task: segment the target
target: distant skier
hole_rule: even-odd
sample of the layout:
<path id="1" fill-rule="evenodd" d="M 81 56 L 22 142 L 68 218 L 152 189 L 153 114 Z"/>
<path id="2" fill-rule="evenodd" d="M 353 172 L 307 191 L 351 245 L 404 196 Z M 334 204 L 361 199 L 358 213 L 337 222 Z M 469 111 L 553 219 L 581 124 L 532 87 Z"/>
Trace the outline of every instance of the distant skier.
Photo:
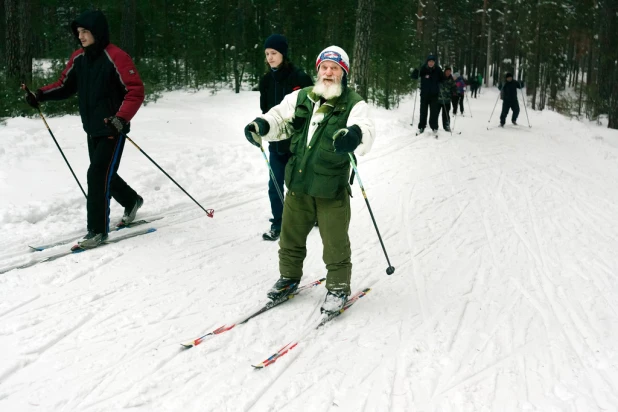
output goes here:
<path id="1" fill-rule="evenodd" d="M 99 11 L 86 11 L 70 24 L 73 34 L 81 42 L 81 48 L 72 54 L 58 81 L 40 88 L 34 93 L 27 93 L 26 98 L 27 103 L 37 109 L 39 102 L 66 99 L 77 93 L 81 118 L 87 136 L 90 164 L 87 174 L 88 189 L 87 202 L 87 235 L 77 243 L 82 248 L 86 249 L 96 247 L 107 239 L 109 230 L 110 196 L 124 207 L 123 223 L 128 224 L 134 220 L 138 209 L 142 206 L 143 200 L 117 173 L 125 142 L 124 134 L 130 131 L 130 121 L 135 115 L 144 100 L 144 86 L 130 56 L 118 47 L 110 43 L 108 24 L 104 14 Z"/>
<path id="2" fill-rule="evenodd" d="M 281 102 L 286 95 L 296 90 L 313 85 L 313 80 L 301 69 L 295 66 L 288 58 L 288 44 L 286 38 L 279 34 L 273 34 L 267 38 L 264 44 L 264 51 L 269 69 L 259 82 L 260 100 L 260 107 L 263 114 Z M 284 174 L 286 165 L 291 156 L 289 140 L 270 142 L 268 147 L 270 164 L 281 194 L 284 194 Z M 280 236 L 283 211 L 283 205 L 274 182 L 270 177 L 268 193 L 270 201 L 272 216 L 270 230 L 262 235 L 264 240 L 276 241 Z"/>
<path id="3" fill-rule="evenodd" d="M 521 89 L 521 84 L 517 81 L 513 80 L 513 76 L 510 72 L 505 75 L 506 81 L 500 88 L 501 92 L 500 96 L 503 101 L 502 110 L 500 117 L 500 126 L 503 128 L 510 108 L 512 111 L 512 124 L 517 125 L 517 120 L 520 110 L 517 95 L 517 89 Z"/>
<path id="4" fill-rule="evenodd" d="M 480 91 L 482 87 L 483 83 L 483 77 L 480 73 L 476 76 L 477 84 L 478 85 L 474 95 L 475 99 L 477 97 L 476 93 L 479 93 L 480 95 Z"/>
<path id="5" fill-rule="evenodd" d="M 338 46 L 329 46 L 320 53 L 316 61 L 318 80 L 314 86 L 295 91 L 285 97 L 281 103 L 245 126 L 245 136 L 250 143 L 260 147 L 261 140 L 274 141 L 289 139 L 292 156 L 286 167 L 285 181 L 288 191 L 284 205 L 282 227 L 279 244 L 279 267 L 280 277 L 267 294 L 275 302 L 295 292 L 303 274 L 303 265 L 307 252 L 307 237 L 317 219 L 323 246 L 323 258 L 327 271 L 326 287 L 328 291 L 322 307 L 322 312 L 335 313 L 341 309 L 350 295 L 350 283 L 352 272 L 351 249 L 348 231 L 351 217 L 350 200 L 350 164 L 349 153 L 366 154 L 371 148 L 375 134 L 374 122 L 369 118 L 369 107 L 359 94 L 347 87 L 347 79 L 350 62 L 347 53 Z"/>
<path id="6" fill-rule="evenodd" d="M 427 124 L 427 120 L 428 108 L 430 113 L 429 122 L 431 129 L 436 133 L 438 129 L 438 119 L 440 108 L 438 98 L 440 90 L 440 84 L 443 78 L 443 71 L 437 63 L 437 58 L 433 55 L 429 55 L 425 63 L 419 70 L 415 70 L 412 75 L 413 80 L 420 78 L 421 82 L 420 89 L 420 118 L 418 126 L 418 134 L 423 133 Z"/>
<path id="7" fill-rule="evenodd" d="M 450 118 L 451 100 L 457 93 L 457 88 L 456 83 L 451 74 L 451 67 L 445 66 L 443 81 L 440 83 L 439 104 L 439 109 L 442 113 L 442 123 L 444 131 L 450 132 Z"/>
<path id="8" fill-rule="evenodd" d="M 464 78 L 458 72 L 454 76 L 456 83 L 457 92 L 454 95 L 452 99 L 453 107 L 453 114 L 455 115 L 457 114 L 458 104 L 459 106 L 461 115 L 464 116 L 464 101 L 466 89 L 466 84 Z"/>

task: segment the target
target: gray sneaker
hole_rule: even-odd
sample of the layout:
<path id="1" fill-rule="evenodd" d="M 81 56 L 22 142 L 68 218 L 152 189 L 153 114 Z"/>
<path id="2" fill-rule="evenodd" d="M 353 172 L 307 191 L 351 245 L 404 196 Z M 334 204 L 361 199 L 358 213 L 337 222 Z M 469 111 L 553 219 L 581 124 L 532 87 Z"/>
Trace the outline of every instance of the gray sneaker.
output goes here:
<path id="1" fill-rule="evenodd" d="M 96 234 L 90 230 L 82 240 L 78 241 L 78 246 L 82 249 L 90 249 L 95 248 L 99 246 L 108 238 L 107 234 L 100 233 Z"/>
<path id="2" fill-rule="evenodd" d="M 143 203 L 143 199 L 142 197 L 138 195 L 136 202 L 132 208 L 125 208 L 124 214 L 121 220 L 124 225 L 126 225 L 132 223 L 135 219 L 138 209 L 142 207 Z"/>

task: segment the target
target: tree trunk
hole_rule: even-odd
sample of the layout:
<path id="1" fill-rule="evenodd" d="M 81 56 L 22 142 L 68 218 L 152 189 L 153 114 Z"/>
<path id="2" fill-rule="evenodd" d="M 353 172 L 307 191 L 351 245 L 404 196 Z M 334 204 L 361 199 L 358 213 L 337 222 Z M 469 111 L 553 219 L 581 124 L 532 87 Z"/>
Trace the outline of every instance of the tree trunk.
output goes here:
<path id="1" fill-rule="evenodd" d="M 0 72 L 3 68 L 5 63 L 6 55 L 6 18 L 0 18 Z M 5 15 L 5 0 L 0 0 L 0 10 Z"/>
<path id="2" fill-rule="evenodd" d="M 31 7 L 31 0 L 19 0 L 18 15 L 20 31 L 19 32 L 19 80 L 27 84 L 31 84 L 32 80 L 32 52 L 33 46 L 32 42 Z"/>
<path id="3" fill-rule="evenodd" d="M 16 78 L 20 75 L 19 44 L 19 37 L 17 11 L 17 4 L 18 0 L 5 0 L 5 19 L 6 41 L 6 72 L 7 78 Z"/>
<path id="4" fill-rule="evenodd" d="M 356 23 L 354 51 L 353 56 L 350 82 L 356 86 L 356 90 L 366 101 L 368 96 L 369 70 L 369 56 L 370 42 L 372 30 L 373 13 L 375 5 L 375 0 L 358 0 L 358 7 Z"/>
<path id="5" fill-rule="evenodd" d="M 135 59 L 135 45 L 136 11 L 136 0 L 124 0 L 124 4 L 122 12 L 122 49 Z"/>
<path id="6" fill-rule="evenodd" d="M 485 82 L 488 87 L 493 85 L 493 77 L 495 76 L 492 76 L 492 83 L 491 85 L 489 80 L 491 71 L 490 72 L 491 58 L 491 19 L 489 19 L 488 29 L 487 40 L 487 49 L 486 70 L 487 76 L 486 74 Z"/>

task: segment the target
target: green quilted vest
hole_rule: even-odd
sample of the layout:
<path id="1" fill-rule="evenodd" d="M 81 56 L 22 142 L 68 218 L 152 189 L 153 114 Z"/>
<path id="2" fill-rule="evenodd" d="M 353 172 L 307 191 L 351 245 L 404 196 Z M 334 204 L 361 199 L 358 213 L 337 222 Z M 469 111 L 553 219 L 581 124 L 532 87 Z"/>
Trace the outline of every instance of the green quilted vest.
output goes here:
<path id="1" fill-rule="evenodd" d="M 292 193 L 296 191 L 315 197 L 333 199 L 344 189 L 350 190 L 348 181 L 350 170 L 349 157 L 347 153 L 343 154 L 335 153 L 332 136 L 338 129 L 345 128 L 351 110 L 358 102 L 362 101 L 362 97 L 347 87 L 334 104 L 334 108 L 323 118 L 316 130 L 308 146 L 307 139 L 309 126 L 313 112 L 314 104 L 307 94 L 312 91 L 313 86 L 301 90 L 298 96 L 292 126 L 294 131 L 291 140 L 290 149 L 293 155 L 287 164 L 285 172 L 285 184 Z"/>

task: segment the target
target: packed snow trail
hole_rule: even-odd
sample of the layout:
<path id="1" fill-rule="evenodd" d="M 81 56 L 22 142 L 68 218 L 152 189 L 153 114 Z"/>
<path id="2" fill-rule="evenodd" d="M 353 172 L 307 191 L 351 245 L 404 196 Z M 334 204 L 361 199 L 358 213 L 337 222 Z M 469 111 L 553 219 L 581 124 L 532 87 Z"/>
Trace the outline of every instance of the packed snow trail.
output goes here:
<path id="1" fill-rule="evenodd" d="M 174 92 L 137 112 L 130 137 L 202 204 L 217 211 L 212 220 L 132 146 L 126 146 L 119 174 L 146 199 L 137 218 L 160 217 L 155 233 L 0 275 L 0 411 L 105 411 L 127 409 L 150 411 L 342 410 L 347 411 L 484 411 L 616 411 L 618 403 L 618 257 L 618 133 L 593 124 L 569 120 L 551 111 L 529 112 L 532 129 L 522 112 L 518 127 L 486 131 L 489 117 L 498 93 L 484 88 L 478 99 L 469 99 L 475 116 L 456 119 L 461 135 L 417 136 L 410 123 L 413 98 L 394 110 L 372 109 L 378 132 L 373 152 L 357 160 L 365 189 L 396 274 L 386 277 L 384 256 L 358 185 L 353 188 L 351 234 L 353 265 L 352 289 L 372 287 L 360 305 L 311 334 L 299 347 L 261 372 L 252 371 L 251 364 L 300 334 L 318 309 L 326 291 L 319 286 L 235 329 L 185 352 L 177 344 L 221 325 L 221 320 L 236 319 L 257 305 L 278 277 L 277 242 L 263 242 L 260 234 L 269 227 L 268 173 L 260 152 L 243 138 L 243 126 L 259 113 L 257 92 Z M 40 120 L 17 118 L 0 125 L 0 268 L 24 257 L 30 244 L 42 244 L 85 232 L 85 202 Z M 47 120 L 82 184 L 88 163 L 85 137 L 78 116 L 64 116 Z M 304 283 L 325 275 L 319 233 L 309 234 Z M 111 221 L 119 221 L 123 209 L 113 201 Z"/>

